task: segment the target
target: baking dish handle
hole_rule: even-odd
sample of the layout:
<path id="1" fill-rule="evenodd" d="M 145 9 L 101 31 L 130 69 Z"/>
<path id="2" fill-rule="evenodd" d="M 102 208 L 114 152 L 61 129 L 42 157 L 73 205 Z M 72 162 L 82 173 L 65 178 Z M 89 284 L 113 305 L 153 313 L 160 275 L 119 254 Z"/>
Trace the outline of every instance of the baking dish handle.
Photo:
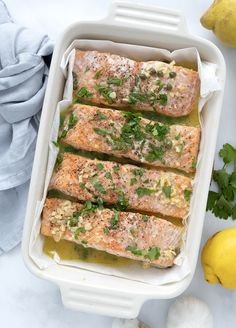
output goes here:
<path id="1" fill-rule="evenodd" d="M 137 317 L 141 307 L 145 300 L 138 295 L 131 295 L 127 293 L 118 291 L 114 291 L 110 289 L 99 288 L 98 286 L 87 286 L 63 284 L 60 283 L 60 288 L 62 300 L 63 303 L 66 307 L 84 312 L 96 313 L 96 314 L 122 318 L 132 319 Z"/>
<path id="2" fill-rule="evenodd" d="M 105 22 L 114 25 L 120 25 L 135 28 L 140 28 L 158 32 L 162 31 L 166 33 L 184 34 L 188 34 L 185 18 L 180 12 L 168 9 L 150 5 L 142 3 L 138 3 L 124 0 L 114 0 L 111 4 L 110 10 L 108 15 L 105 19 Z"/>

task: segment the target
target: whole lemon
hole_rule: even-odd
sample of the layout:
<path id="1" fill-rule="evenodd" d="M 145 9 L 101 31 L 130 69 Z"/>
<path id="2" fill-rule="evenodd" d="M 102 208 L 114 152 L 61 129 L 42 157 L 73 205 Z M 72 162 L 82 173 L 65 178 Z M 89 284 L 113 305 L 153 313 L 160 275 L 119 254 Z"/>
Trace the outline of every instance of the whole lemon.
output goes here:
<path id="1" fill-rule="evenodd" d="M 219 283 L 225 288 L 236 289 L 236 228 L 230 228 L 221 231 L 213 235 L 206 243 L 203 249 L 202 254 L 202 264 L 205 278 L 207 282 L 214 284 Z"/>
<path id="2" fill-rule="evenodd" d="M 202 25 L 206 28 L 213 31 L 218 38 L 226 45 L 235 48 L 236 46 L 236 0 L 215 0 L 214 2 L 200 19 Z"/>

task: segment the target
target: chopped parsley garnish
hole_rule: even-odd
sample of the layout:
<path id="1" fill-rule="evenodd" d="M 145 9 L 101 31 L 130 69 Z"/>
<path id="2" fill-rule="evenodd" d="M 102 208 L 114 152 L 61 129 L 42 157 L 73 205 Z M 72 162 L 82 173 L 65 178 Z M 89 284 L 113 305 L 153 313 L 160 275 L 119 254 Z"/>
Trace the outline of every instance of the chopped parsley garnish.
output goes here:
<path id="1" fill-rule="evenodd" d="M 73 113 L 70 113 L 69 118 L 68 126 L 68 130 L 72 129 L 74 126 L 78 121 L 78 117 L 76 115 L 75 117 Z"/>
<path id="2" fill-rule="evenodd" d="M 146 154 L 144 156 L 145 160 L 147 160 L 149 162 L 153 162 L 159 160 L 161 161 L 163 159 L 165 147 L 162 145 L 159 147 L 158 147 L 151 143 L 149 143 L 149 147 L 150 151 Z"/>
<path id="3" fill-rule="evenodd" d="M 112 149 L 118 151 L 122 150 L 126 152 L 129 148 L 133 147 L 134 141 L 141 141 L 144 139 L 145 135 L 140 124 L 141 115 L 139 113 L 135 113 L 125 112 L 124 115 L 126 121 L 121 128 L 120 135 L 116 135 L 111 132 L 111 133 L 106 132 L 107 137 L 106 142 L 110 145 L 112 145 Z M 99 134 L 105 134 L 105 131 L 103 131 Z M 114 130 L 116 130 L 115 127 Z"/>
<path id="4" fill-rule="evenodd" d="M 60 138 L 64 138 L 66 137 L 69 130 L 72 129 L 73 129 L 73 128 L 78 121 L 80 119 L 71 112 L 69 116 L 68 123 L 67 131 L 65 128 L 61 133 Z"/>
<path id="5" fill-rule="evenodd" d="M 217 217 L 224 219 L 228 219 L 230 216 L 234 221 L 236 218 L 236 202 L 235 198 L 236 192 L 236 149 L 229 144 L 224 144 L 222 149 L 220 150 L 219 155 L 223 160 L 224 164 L 223 168 L 219 170 L 214 170 L 213 175 L 213 181 L 216 183 L 218 191 L 209 191 L 208 198 L 207 207 L 207 211 L 210 210 Z"/>
<path id="6" fill-rule="evenodd" d="M 77 90 L 78 85 L 78 81 L 76 77 L 77 76 L 73 76 L 73 90 Z"/>
<path id="7" fill-rule="evenodd" d="M 158 100 L 160 104 L 160 105 L 164 106 L 168 103 L 167 102 L 168 99 L 166 94 L 159 94 L 158 99 Z"/>
<path id="8" fill-rule="evenodd" d="M 110 231 L 109 228 L 105 227 L 103 230 L 104 234 L 108 235 Z"/>
<path id="9" fill-rule="evenodd" d="M 127 151 L 128 149 L 129 148 L 133 146 L 134 141 L 140 141 L 144 138 L 144 134 L 140 125 L 140 114 L 136 113 L 125 112 L 124 115 L 126 121 L 121 128 L 121 131 L 119 136 L 117 136 L 111 133 L 110 136 L 109 143 L 110 141 L 113 147 L 113 150 L 120 150 Z"/>
<path id="10" fill-rule="evenodd" d="M 167 198 L 171 198 L 171 195 L 172 189 L 171 185 L 167 186 L 163 186 L 162 189 L 163 192 Z"/>
<path id="11" fill-rule="evenodd" d="M 147 101 L 147 95 L 136 92 L 131 92 L 128 97 L 128 103 L 131 104 L 136 104 L 138 101 L 143 102 Z"/>
<path id="12" fill-rule="evenodd" d="M 157 80 L 156 79 L 155 84 L 158 85 L 158 91 L 160 92 L 163 88 L 164 87 L 164 83 L 160 80 Z"/>
<path id="13" fill-rule="evenodd" d="M 154 193 L 155 191 L 155 190 L 143 187 L 140 187 L 136 189 L 136 194 L 137 192 L 138 197 L 142 197 L 146 195 L 150 195 Z"/>
<path id="14" fill-rule="evenodd" d="M 147 256 L 151 261 L 156 260 L 160 257 L 161 253 L 160 255 L 160 248 L 158 247 L 152 247 L 150 248 L 149 249 L 147 255 Z"/>
<path id="15" fill-rule="evenodd" d="M 59 153 L 56 160 L 56 168 L 58 169 L 60 166 L 63 160 L 63 154 L 61 153 Z"/>
<path id="16" fill-rule="evenodd" d="M 98 208 L 101 209 L 103 208 L 103 203 L 101 202 L 97 199 L 98 204 L 94 204 L 90 201 L 86 201 L 83 207 L 78 211 L 73 212 L 72 216 L 70 217 L 68 221 L 68 225 L 71 227 L 76 226 L 80 217 L 84 215 L 89 215 L 96 212 Z"/>
<path id="17" fill-rule="evenodd" d="M 146 254 L 146 250 L 142 250 L 137 248 L 137 246 L 128 246 L 124 249 L 127 251 L 129 251 L 133 254 L 139 256 L 144 256 Z"/>
<path id="18" fill-rule="evenodd" d="M 94 131 L 99 135 L 104 136 L 112 134 L 111 133 L 111 132 L 105 129 L 101 128 L 94 128 Z"/>
<path id="19" fill-rule="evenodd" d="M 171 78 L 175 78 L 176 76 L 176 72 L 173 71 L 169 73 L 169 77 Z"/>
<path id="20" fill-rule="evenodd" d="M 134 105 L 138 102 L 147 102 L 153 105 L 156 103 L 160 103 L 160 105 L 165 106 L 167 103 L 168 97 L 167 99 L 167 94 L 163 93 L 160 93 L 164 86 L 164 83 L 160 80 L 156 80 L 155 83 L 158 87 L 158 90 L 144 93 L 140 91 L 138 92 L 135 88 L 128 96 L 128 103 L 132 105 Z M 171 84 L 167 84 L 165 87 L 166 90 L 171 90 L 172 88 Z"/>
<path id="21" fill-rule="evenodd" d="M 99 209 L 103 209 L 103 201 L 100 197 L 96 197 L 96 201 Z"/>
<path id="22" fill-rule="evenodd" d="M 59 143 L 56 141 L 52 141 L 52 143 L 53 143 L 55 147 L 59 148 Z"/>
<path id="23" fill-rule="evenodd" d="M 124 116 L 127 120 L 129 122 L 133 120 L 138 119 L 140 120 L 141 116 L 142 117 L 141 113 L 135 112 L 137 113 L 133 112 L 126 111 L 125 113 L 124 111 Z"/>
<path id="24" fill-rule="evenodd" d="M 60 136 L 60 138 L 65 138 L 67 134 L 68 130 L 63 130 Z"/>
<path id="25" fill-rule="evenodd" d="M 96 211 L 98 207 L 98 206 L 94 204 L 93 205 L 91 201 L 86 201 L 84 206 L 82 210 L 84 214 L 85 213 L 87 214 L 91 212 L 96 212 Z"/>
<path id="26" fill-rule="evenodd" d="M 79 183 L 79 184 L 82 189 L 86 189 L 86 184 L 82 182 Z"/>
<path id="27" fill-rule="evenodd" d="M 197 164 L 197 159 L 195 156 L 192 161 L 192 166 L 191 167 L 195 169 Z"/>
<path id="28" fill-rule="evenodd" d="M 143 94 L 135 92 L 133 92 L 129 94 L 129 101 L 128 99 L 129 104 L 136 104 L 138 101 L 143 102 L 148 102 L 152 105 L 153 105 L 157 102 L 158 102 L 163 106 L 165 106 L 167 103 L 168 97 L 167 99 L 167 94 L 159 94 L 152 92 L 151 92 L 148 94 Z M 159 87 L 159 91 L 160 91 L 162 87 Z"/>
<path id="29" fill-rule="evenodd" d="M 160 256 L 160 248 L 158 247 L 151 247 L 147 250 L 143 249 L 143 250 L 137 248 L 137 246 L 127 246 L 126 249 L 126 251 L 130 251 L 133 254 L 137 256 L 143 256 L 148 259 L 152 261 L 157 260 Z"/>
<path id="30" fill-rule="evenodd" d="M 132 236 L 136 236 L 137 233 L 137 229 L 135 227 L 131 227 L 129 230 Z"/>
<path id="31" fill-rule="evenodd" d="M 98 174 L 96 173 L 94 173 L 89 180 L 90 180 L 90 182 L 93 186 L 98 180 Z"/>
<path id="32" fill-rule="evenodd" d="M 122 86 L 123 84 L 123 79 L 122 79 L 115 77 L 111 77 L 107 79 L 107 83 L 110 84 L 112 84 L 118 86 Z"/>
<path id="33" fill-rule="evenodd" d="M 148 220 L 148 216 L 146 215 L 142 215 L 142 218 L 144 222 L 147 222 Z"/>
<path id="34" fill-rule="evenodd" d="M 103 194 L 107 194 L 106 190 L 104 188 L 101 183 L 97 181 L 97 183 L 96 181 L 93 185 L 96 191 L 98 191 L 98 192 Z"/>
<path id="35" fill-rule="evenodd" d="M 116 229 L 119 221 L 119 212 L 115 210 L 114 211 L 114 216 L 112 217 L 109 229 Z"/>
<path id="36" fill-rule="evenodd" d="M 75 237 L 75 238 L 81 233 L 85 233 L 86 231 L 84 227 L 80 227 L 76 229 L 74 233 Z"/>
<path id="37" fill-rule="evenodd" d="M 188 189 L 187 188 L 184 192 L 184 196 L 186 200 L 186 201 L 190 201 L 191 193 L 192 195 L 192 190 Z"/>
<path id="38" fill-rule="evenodd" d="M 171 144 L 166 138 L 170 130 L 169 126 L 161 123 L 156 122 L 156 123 L 151 122 L 144 126 L 141 122 L 142 117 L 140 113 L 125 112 L 124 114 L 125 122 L 121 128 L 119 134 L 117 129 L 113 127 L 109 130 L 102 128 L 97 127 L 93 130 L 100 135 L 106 137 L 106 143 L 112 146 L 112 150 L 117 151 L 121 151 L 126 152 L 130 149 L 135 149 L 135 144 L 137 141 L 141 143 L 137 154 L 140 158 L 143 157 L 149 162 L 153 162 L 158 160 L 162 161 L 164 153 L 166 149 L 171 148 Z M 157 146 L 149 141 L 152 138 L 157 140 L 161 143 Z M 146 142 L 150 150 L 143 153 L 143 149 Z"/>
<path id="39" fill-rule="evenodd" d="M 111 99 L 110 94 L 114 91 L 111 88 L 100 84 L 96 84 L 95 87 L 96 89 L 104 99 L 108 101 L 109 104 L 112 104 L 114 102 L 112 98 Z"/>
<path id="40" fill-rule="evenodd" d="M 132 186 L 137 183 L 137 179 L 135 178 L 131 178 L 130 182 L 130 186 Z"/>
<path id="41" fill-rule="evenodd" d="M 143 140 L 145 135 L 144 134 L 142 130 L 142 128 L 140 124 L 141 116 L 141 114 L 137 113 L 126 112 L 125 111 L 124 116 L 126 120 L 126 123 L 122 126 L 120 138 L 123 143 L 128 144 L 133 144 L 133 141 L 139 141 Z"/>
<path id="42" fill-rule="evenodd" d="M 129 205 L 128 201 L 125 197 L 125 195 L 123 191 L 119 190 L 118 193 L 118 200 L 115 206 L 115 209 L 119 211 L 126 210 Z"/>
<path id="43" fill-rule="evenodd" d="M 149 122 L 145 127 L 145 131 L 150 134 L 156 139 L 159 141 L 163 141 L 170 130 L 169 126 L 159 123 L 155 123 Z"/>
<path id="44" fill-rule="evenodd" d="M 68 221 L 68 223 L 69 227 L 73 227 L 77 225 L 78 221 L 78 217 L 74 215 L 74 212 L 73 215 Z"/>
<path id="45" fill-rule="evenodd" d="M 108 179 L 112 180 L 112 176 L 110 172 L 106 172 L 105 177 Z"/>
<path id="46" fill-rule="evenodd" d="M 96 166 L 99 171 L 101 171 L 104 167 L 102 163 L 98 163 L 97 166 Z"/>
<path id="47" fill-rule="evenodd" d="M 100 78 L 102 74 L 102 70 L 99 70 L 95 73 L 94 78 L 95 79 L 99 79 Z"/>
<path id="48" fill-rule="evenodd" d="M 119 165 L 117 164 L 115 164 L 113 168 L 114 172 L 117 173 L 119 172 Z"/>
<path id="49" fill-rule="evenodd" d="M 88 91 L 86 87 L 80 87 L 82 88 L 78 91 L 77 95 L 79 98 L 83 98 L 86 97 L 84 98 L 91 97 L 93 94 L 92 93 Z"/>
<path id="50" fill-rule="evenodd" d="M 145 171 L 146 170 L 142 168 L 140 169 L 132 169 L 131 172 L 136 176 L 141 176 L 139 177 L 143 176 L 143 175 Z"/>
<path id="51" fill-rule="evenodd" d="M 145 125 L 141 124 L 141 119 L 142 117 L 140 113 L 125 112 L 124 115 L 125 121 L 119 132 L 114 126 L 108 130 L 103 128 L 95 127 L 94 130 L 96 133 L 106 138 L 106 143 L 111 146 L 113 151 L 121 151 L 126 152 L 130 149 L 135 149 L 137 142 L 140 142 L 138 151 L 137 152 L 137 156 L 145 158 L 148 162 L 153 162 L 158 160 L 162 161 L 164 154 L 165 150 L 171 148 L 172 144 L 166 139 L 170 129 L 168 125 L 156 122 L 156 123 L 151 122 Z M 154 139 L 160 142 L 157 146 L 149 141 L 150 139 Z M 143 153 L 145 143 L 147 143 L 149 149 Z"/>
<path id="52" fill-rule="evenodd" d="M 104 120 L 108 119 L 108 117 L 99 111 L 98 111 L 94 114 L 93 119 L 93 120 L 98 121 Z"/>

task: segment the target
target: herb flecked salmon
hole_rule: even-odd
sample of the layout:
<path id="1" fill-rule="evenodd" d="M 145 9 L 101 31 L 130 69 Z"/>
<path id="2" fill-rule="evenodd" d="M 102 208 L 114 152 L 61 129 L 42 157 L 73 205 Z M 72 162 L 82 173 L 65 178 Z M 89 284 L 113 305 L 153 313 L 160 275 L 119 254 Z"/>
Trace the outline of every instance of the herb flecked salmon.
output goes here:
<path id="1" fill-rule="evenodd" d="M 200 82 L 198 73 L 196 71 L 179 66 L 175 66 L 174 62 L 169 64 L 158 61 L 139 62 L 117 55 L 95 51 L 84 51 L 76 50 L 75 61 L 73 69 L 74 81 L 74 97 L 80 101 L 88 102 L 97 105 L 102 104 L 111 107 L 118 108 L 131 107 L 132 109 L 146 111 L 154 111 L 169 116 L 176 117 L 188 115 L 194 108 L 198 100 Z"/>
<path id="2" fill-rule="evenodd" d="M 148 170 L 133 165 L 125 164 L 119 164 L 114 162 L 94 160 L 68 153 L 64 153 L 61 163 L 55 170 L 50 182 L 49 189 L 55 189 L 68 195 L 75 197 L 81 201 L 96 201 L 99 196 L 107 204 L 116 204 L 116 208 L 123 209 L 129 208 L 134 210 L 155 213 L 178 218 L 184 218 L 188 215 L 190 198 L 192 191 L 192 182 L 190 178 L 171 172 L 156 170 Z"/>
<path id="3" fill-rule="evenodd" d="M 62 239 L 75 242 L 84 246 L 94 248 L 112 254 L 144 262 L 153 266 L 164 268 L 173 266 L 173 262 L 181 247 L 183 227 L 175 225 L 168 221 L 153 216 L 143 215 L 138 213 L 122 212 L 110 209 L 106 209 L 101 206 L 95 205 L 88 201 L 84 204 L 78 203 L 56 198 L 47 198 L 44 207 L 42 217 L 41 232 L 43 235 L 52 237 L 57 241 Z"/>
<path id="4" fill-rule="evenodd" d="M 67 114 L 61 134 L 61 140 L 65 143 L 78 149 L 105 153 L 120 157 L 126 157 L 138 162 L 144 163 L 158 167 L 174 168 L 188 172 L 194 172 L 199 148 L 200 136 L 200 128 L 178 125 L 170 125 L 170 126 L 143 118 L 137 113 L 119 111 L 80 104 L 75 104 L 71 112 Z"/>

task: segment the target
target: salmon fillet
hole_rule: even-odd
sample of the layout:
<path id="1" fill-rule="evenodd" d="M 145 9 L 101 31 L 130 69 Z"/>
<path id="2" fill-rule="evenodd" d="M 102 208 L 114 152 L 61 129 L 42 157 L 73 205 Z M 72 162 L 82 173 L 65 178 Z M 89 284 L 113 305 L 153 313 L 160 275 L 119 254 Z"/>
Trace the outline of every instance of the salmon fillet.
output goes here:
<path id="1" fill-rule="evenodd" d="M 122 212 L 118 212 L 111 209 L 101 208 L 88 202 L 84 205 L 66 200 L 54 198 L 48 198 L 45 203 L 42 216 L 41 233 L 46 236 L 52 236 L 57 242 L 61 239 L 72 241 L 76 243 L 112 254 L 148 263 L 154 266 L 164 268 L 172 266 L 175 258 L 181 246 L 183 227 L 175 225 L 168 221 L 152 216 L 143 215 L 138 213 Z"/>
<path id="2" fill-rule="evenodd" d="M 94 160 L 68 153 L 64 153 L 62 161 L 58 168 L 54 172 L 50 182 L 49 189 L 55 189 L 68 195 L 75 197 L 79 200 L 84 201 L 88 200 L 95 201 L 99 196 L 105 203 L 114 204 L 123 209 L 128 208 L 140 211 L 156 213 L 177 218 L 185 218 L 189 210 L 189 202 L 192 189 L 191 179 L 187 177 L 170 172 L 155 170 L 140 169 L 139 167 L 127 164 L 123 165 L 114 162 Z"/>
<path id="3" fill-rule="evenodd" d="M 102 104 L 110 107 L 119 108 L 130 107 L 136 110 L 153 111 L 169 116 L 176 117 L 188 115 L 194 108 L 198 100 L 200 82 L 198 73 L 196 71 L 179 66 L 175 66 L 173 62 L 169 64 L 158 61 L 139 62 L 121 56 L 108 53 L 101 53 L 97 51 L 84 51 L 76 50 L 75 62 L 73 67 L 74 81 L 74 97 L 80 101 L 82 100 L 94 104 Z"/>
<path id="4" fill-rule="evenodd" d="M 200 129 L 198 128 L 179 125 L 166 125 L 140 117 L 137 113 L 125 112 L 118 111 L 79 104 L 73 106 L 72 111 L 68 114 L 61 134 L 66 135 L 61 140 L 65 143 L 79 149 L 100 152 L 117 156 L 129 158 L 135 161 L 144 163 L 158 167 L 163 167 L 174 168 L 188 172 L 194 172 L 196 160 L 199 148 L 200 136 Z"/>

